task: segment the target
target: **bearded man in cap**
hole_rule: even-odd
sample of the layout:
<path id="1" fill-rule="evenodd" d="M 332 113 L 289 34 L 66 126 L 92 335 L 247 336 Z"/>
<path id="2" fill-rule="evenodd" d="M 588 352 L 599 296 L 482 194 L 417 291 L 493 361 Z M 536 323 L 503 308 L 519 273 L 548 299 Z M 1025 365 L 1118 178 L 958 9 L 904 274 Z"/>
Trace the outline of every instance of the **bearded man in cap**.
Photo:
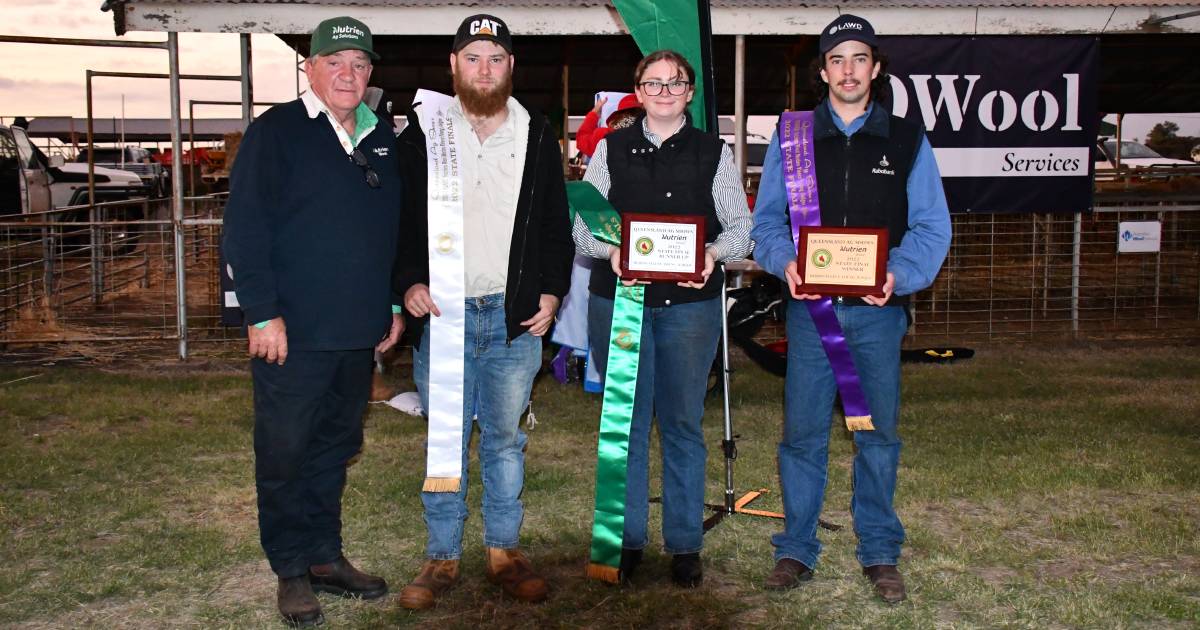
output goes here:
<path id="1" fill-rule="evenodd" d="M 313 32 L 309 58 L 303 63 L 311 88 L 297 100 L 271 108 L 248 127 L 231 174 L 231 192 L 225 215 L 223 245 L 247 325 L 255 408 L 254 449 L 261 543 L 278 581 L 278 612 L 292 625 L 316 625 L 324 620 L 314 590 L 371 600 L 387 593 L 385 580 L 360 572 L 343 556 L 341 501 L 349 463 L 363 445 L 363 417 L 371 384 L 374 353 L 394 346 L 403 328 L 399 298 L 392 299 L 389 272 L 394 262 L 402 191 L 391 121 L 382 121 L 362 102 L 375 58 L 370 30 L 359 21 L 341 16 L 321 22 Z"/>
<path id="2" fill-rule="evenodd" d="M 785 113 L 765 159 L 752 233 L 759 265 L 787 282 L 791 293 L 787 311 L 788 361 L 785 389 L 785 426 L 778 453 L 786 529 L 773 537 L 776 564 L 764 586 L 784 591 L 812 578 L 821 546 L 816 534 L 826 484 L 832 404 L 839 390 L 855 443 L 852 512 L 858 543 L 856 555 L 878 597 L 891 604 L 906 598 L 905 584 L 897 566 L 905 531 L 893 507 L 901 442 L 898 435 L 901 341 L 907 328 L 907 296 L 932 284 L 947 253 L 952 232 L 937 165 L 922 127 L 890 114 L 880 101 L 887 84 L 886 59 L 880 52 L 872 25 L 861 17 L 844 14 L 827 26 L 820 35 L 815 85 L 824 96 L 812 113 Z M 802 293 L 794 231 L 812 219 L 802 211 L 804 184 L 816 179 L 820 226 L 888 228 L 887 271 L 881 294 L 863 298 Z M 800 193 L 789 199 L 784 180 Z M 851 411 L 865 400 L 864 416 Z M 832 358 L 844 359 L 847 349 L 853 365 Z M 800 154 L 811 146 L 811 160 Z M 781 139 L 788 154 L 787 160 L 781 155 Z M 838 355 L 839 332 L 845 336 Z"/>
<path id="3" fill-rule="evenodd" d="M 402 173 L 408 186 L 402 221 L 404 255 L 398 261 L 393 288 L 410 314 L 423 320 L 414 352 L 414 378 L 429 419 L 425 482 L 421 494 L 428 534 L 426 560 L 415 579 L 399 595 L 399 605 L 411 609 L 427 608 L 458 581 L 466 507 L 468 449 L 474 425 L 478 423 L 487 578 L 512 597 L 529 602 L 544 600 L 549 588 L 519 548 L 526 437 L 519 426 L 542 355 L 542 341 L 569 286 L 574 249 L 571 238 L 560 149 L 549 120 L 511 97 L 514 57 L 509 26 L 496 16 L 476 15 L 461 22 L 449 57 L 455 98 L 417 104 L 400 139 Z"/>

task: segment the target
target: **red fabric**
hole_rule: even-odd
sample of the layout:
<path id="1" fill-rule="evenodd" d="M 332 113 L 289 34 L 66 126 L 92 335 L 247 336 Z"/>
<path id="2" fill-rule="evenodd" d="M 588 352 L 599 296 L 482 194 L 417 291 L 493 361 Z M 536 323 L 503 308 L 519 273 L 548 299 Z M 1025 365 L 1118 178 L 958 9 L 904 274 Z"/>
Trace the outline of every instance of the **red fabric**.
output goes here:
<path id="1" fill-rule="evenodd" d="M 598 127 L 599 115 L 593 110 L 586 115 L 576 133 L 576 146 L 578 150 L 591 157 L 600 141 L 613 129 L 609 127 Z M 635 94 L 628 94 L 620 100 L 617 108 L 610 114 L 609 119 L 618 112 L 628 109 L 641 107 Z"/>
<path id="2" fill-rule="evenodd" d="M 610 116 L 611 120 L 612 115 L 618 112 L 627 109 L 638 108 L 642 107 L 639 103 L 635 94 L 628 94 L 622 98 L 617 107 Z"/>
<path id="3" fill-rule="evenodd" d="M 594 111 L 590 111 L 585 117 L 582 122 L 576 133 L 576 147 L 587 156 L 592 156 L 600 140 L 612 130 L 607 127 L 597 127 L 599 119 L 598 114 Z"/>

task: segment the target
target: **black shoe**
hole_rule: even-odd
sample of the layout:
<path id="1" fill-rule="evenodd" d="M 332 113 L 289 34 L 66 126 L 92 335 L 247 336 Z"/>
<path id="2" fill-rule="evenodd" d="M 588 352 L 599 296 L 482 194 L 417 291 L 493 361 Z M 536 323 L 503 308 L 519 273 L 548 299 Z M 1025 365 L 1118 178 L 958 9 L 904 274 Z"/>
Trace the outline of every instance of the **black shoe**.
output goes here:
<path id="1" fill-rule="evenodd" d="M 365 599 L 375 599 L 387 593 L 388 589 L 385 579 L 366 574 L 358 570 L 342 555 L 329 564 L 310 566 L 308 578 L 313 590 L 332 594 L 343 597 L 351 597 Z"/>
<path id="2" fill-rule="evenodd" d="M 307 577 L 303 575 L 289 578 L 280 578 L 278 583 L 277 600 L 278 610 L 286 624 L 293 627 L 306 627 L 320 625 L 324 620 L 319 604 Z"/>
<path id="3" fill-rule="evenodd" d="M 700 553 L 675 554 L 672 558 L 671 565 L 672 581 L 677 585 L 684 588 L 694 588 L 702 584 L 702 567 L 700 559 Z"/>
<path id="4" fill-rule="evenodd" d="M 628 549 L 622 548 L 619 570 L 620 581 L 623 583 L 630 583 L 635 573 L 643 558 L 643 549 Z"/>
<path id="5" fill-rule="evenodd" d="M 789 558 L 781 558 L 764 582 L 764 587 L 769 590 L 782 591 L 798 587 L 804 582 L 809 581 L 813 578 L 813 570 L 799 561 Z"/>

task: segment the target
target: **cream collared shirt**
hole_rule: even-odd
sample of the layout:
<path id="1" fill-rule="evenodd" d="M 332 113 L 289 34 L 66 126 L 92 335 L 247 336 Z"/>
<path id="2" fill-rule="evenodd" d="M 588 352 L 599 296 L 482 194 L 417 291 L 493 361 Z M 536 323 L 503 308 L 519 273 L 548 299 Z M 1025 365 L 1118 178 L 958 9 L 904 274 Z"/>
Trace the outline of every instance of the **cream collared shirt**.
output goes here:
<path id="1" fill-rule="evenodd" d="M 456 124 L 462 183 L 464 216 L 465 292 L 466 297 L 477 297 L 504 292 L 506 287 L 510 249 L 530 125 L 530 114 L 511 96 L 507 101 L 508 117 L 498 130 L 481 143 L 466 118 L 459 99 L 455 97 L 449 111 Z"/>
<path id="2" fill-rule="evenodd" d="M 336 134 L 342 147 L 349 156 L 360 141 L 375 129 L 378 119 L 365 104 L 360 103 L 355 111 L 356 119 L 356 130 L 353 138 L 336 119 L 326 106 L 310 89 L 302 94 L 300 98 L 310 118 L 315 118 L 323 111 Z"/>

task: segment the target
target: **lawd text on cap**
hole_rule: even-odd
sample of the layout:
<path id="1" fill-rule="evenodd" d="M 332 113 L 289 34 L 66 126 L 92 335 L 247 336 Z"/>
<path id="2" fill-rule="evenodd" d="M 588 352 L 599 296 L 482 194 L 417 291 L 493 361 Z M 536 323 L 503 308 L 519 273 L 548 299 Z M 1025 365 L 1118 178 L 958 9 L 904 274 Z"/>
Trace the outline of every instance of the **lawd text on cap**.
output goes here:
<path id="1" fill-rule="evenodd" d="M 840 44 L 847 41 L 859 41 L 874 48 L 878 45 L 872 25 L 866 19 L 850 14 L 842 14 L 825 27 L 819 38 L 819 49 L 822 56 L 830 50 Z"/>

